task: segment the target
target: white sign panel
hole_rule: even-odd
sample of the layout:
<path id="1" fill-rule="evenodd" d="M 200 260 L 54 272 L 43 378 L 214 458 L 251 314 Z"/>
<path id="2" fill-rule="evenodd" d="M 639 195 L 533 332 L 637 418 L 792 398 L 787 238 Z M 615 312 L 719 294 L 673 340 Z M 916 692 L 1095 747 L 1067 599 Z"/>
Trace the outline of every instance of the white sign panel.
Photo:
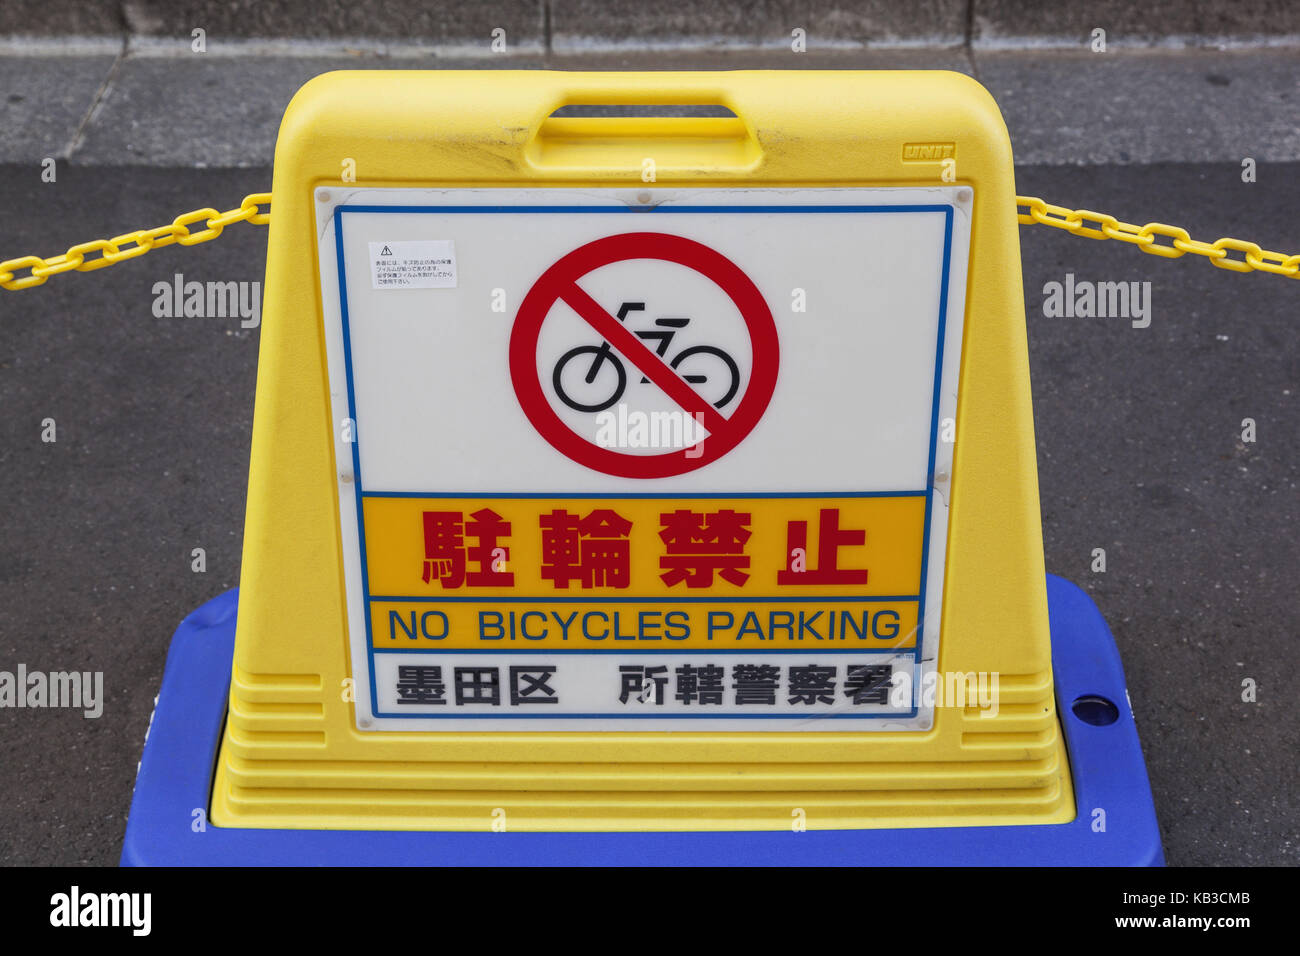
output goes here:
<path id="1" fill-rule="evenodd" d="M 922 189 L 329 189 L 318 197 L 317 219 L 357 724 L 362 730 L 795 730 L 925 730 L 934 718 L 918 689 L 938 658 L 952 452 L 941 422 L 955 417 L 972 196 L 968 187 Z"/>

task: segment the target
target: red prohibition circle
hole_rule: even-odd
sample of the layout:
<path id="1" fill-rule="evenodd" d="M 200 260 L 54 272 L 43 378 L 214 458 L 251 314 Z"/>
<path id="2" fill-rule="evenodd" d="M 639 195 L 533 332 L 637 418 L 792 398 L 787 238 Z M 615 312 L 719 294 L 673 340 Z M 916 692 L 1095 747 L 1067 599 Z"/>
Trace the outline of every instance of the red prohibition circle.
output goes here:
<path id="1" fill-rule="evenodd" d="M 565 255 L 542 274 L 527 293 L 516 316 L 510 340 L 509 361 L 513 385 L 522 409 L 535 428 L 554 448 L 581 465 L 611 475 L 633 478 L 662 478 L 686 473 L 716 461 L 741 442 L 759 421 L 774 392 L 779 364 L 779 348 L 775 324 L 770 310 L 756 286 L 736 264 L 710 247 L 683 237 L 659 233 L 627 233 L 594 240 Z M 576 284 L 579 279 L 597 268 L 620 261 L 637 259 L 661 260 L 688 267 L 714 282 L 737 306 L 751 339 L 752 369 L 749 383 L 733 414 L 724 418 L 656 355 Z M 658 385 L 685 411 L 702 414 L 708 433 L 696 457 L 687 457 L 688 448 L 651 456 L 627 454 L 594 444 L 575 433 L 560 418 L 545 395 L 537 370 L 537 349 L 541 326 L 554 305 L 562 299 L 636 368 Z"/>

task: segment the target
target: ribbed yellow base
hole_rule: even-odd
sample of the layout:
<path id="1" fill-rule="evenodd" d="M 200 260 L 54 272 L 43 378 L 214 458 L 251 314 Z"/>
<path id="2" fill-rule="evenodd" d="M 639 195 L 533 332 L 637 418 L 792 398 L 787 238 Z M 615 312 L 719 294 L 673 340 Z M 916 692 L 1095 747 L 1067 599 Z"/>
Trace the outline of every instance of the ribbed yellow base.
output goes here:
<path id="1" fill-rule="evenodd" d="M 937 709 L 936 727 L 926 733 L 726 734 L 679 733 L 537 734 L 363 734 L 345 725 L 327 727 L 317 679 L 257 678 L 237 671 L 213 795 L 211 818 L 216 825 L 241 827 L 413 830 L 611 831 L 622 830 L 783 830 L 797 824 L 812 829 L 1041 824 L 1069 822 L 1075 813 L 1067 760 L 1046 676 L 1002 678 L 998 716 L 982 717 L 976 708 Z M 347 759 L 363 750 L 374 759 Z"/>

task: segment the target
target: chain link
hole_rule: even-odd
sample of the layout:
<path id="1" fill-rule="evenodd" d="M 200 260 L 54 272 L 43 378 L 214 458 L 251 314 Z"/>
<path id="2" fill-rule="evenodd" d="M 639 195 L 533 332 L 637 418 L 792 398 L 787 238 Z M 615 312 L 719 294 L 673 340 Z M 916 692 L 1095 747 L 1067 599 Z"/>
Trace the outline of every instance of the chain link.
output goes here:
<path id="1" fill-rule="evenodd" d="M 1293 278 L 1300 276 L 1300 256 L 1262 250 L 1256 243 L 1226 237 L 1210 243 L 1192 239 L 1184 228 L 1154 222 L 1139 226 L 1121 221 L 1108 214 L 1053 205 L 1037 197 L 1016 196 L 1017 222 L 1026 225 L 1040 224 L 1062 229 L 1077 236 L 1101 240 L 1113 239 L 1138 246 L 1143 252 L 1166 258 L 1178 258 L 1188 253 L 1207 257 L 1215 267 L 1237 272 L 1261 271 Z M 182 214 L 166 225 L 75 245 L 62 254 L 50 258 L 28 255 L 0 262 L 0 289 L 19 290 L 43 284 L 50 276 L 72 271 L 89 272 L 122 262 L 174 243 L 190 246 L 218 238 L 226 226 L 243 221 L 262 226 L 270 222 L 271 193 L 257 193 L 246 196 L 238 208 L 222 213 L 210 207 Z M 189 227 L 202 222 L 203 228 L 192 232 Z M 1240 259 L 1229 253 L 1241 253 Z"/>
<path id="2" fill-rule="evenodd" d="M 271 193 L 255 193 L 245 197 L 238 208 L 223 212 L 209 207 L 179 215 L 169 224 L 146 230 L 139 230 L 107 239 L 99 239 L 75 245 L 62 254 L 48 258 L 29 255 L 0 262 L 0 289 L 17 290 L 43 285 L 50 276 L 72 271 L 89 272 L 140 256 L 152 250 L 176 243 L 187 246 L 206 242 L 220 236 L 226 226 L 242 221 L 265 226 L 270 220 Z M 203 228 L 191 232 L 190 226 L 202 223 Z"/>
<path id="3" fill-rule="evenodd" d="M 1148 223 L 1142 226 L 1121 222 L 1111 216 L 1087 210 L 1075 210 L 1053 205 L 1037 197 L 1016 196 L 1017 222 L 1027 225 L 1040 224 L 1062 229 L 1076 235 L 1100 240 L 1115 239 L 1136 245 L 1144 252 L 1167 258 L 1178 258 L 1188 253 L 1207 257 L 1215 267 L 1237 272 L 1261 271 L 1295 278 L 1300 275 L 1300 256 L 1264 251 L 1255 243 L 1224 237 L 1212 243 L 1192 239 L 1185 229 L 1160 223 Z M 1241 258 L 1231 257 L 1230 252 L 1243 253 Z"/>

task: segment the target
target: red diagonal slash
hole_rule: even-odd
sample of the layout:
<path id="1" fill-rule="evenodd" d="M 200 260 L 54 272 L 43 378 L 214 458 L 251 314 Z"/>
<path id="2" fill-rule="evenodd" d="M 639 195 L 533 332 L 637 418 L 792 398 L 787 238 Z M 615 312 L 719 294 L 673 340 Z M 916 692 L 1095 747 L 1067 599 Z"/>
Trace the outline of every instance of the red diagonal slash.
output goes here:
<path id="1" fill-rule="evenodd" d="M 598 333 L 673 401 L 703 424 L 711 436 L 720 435 L 727 427 L 728 420 L 724 417 L 654 352 L 607 311 L 576 283 L 570 283 L 559 292 L 559 297 L 564 301 Z"/>

